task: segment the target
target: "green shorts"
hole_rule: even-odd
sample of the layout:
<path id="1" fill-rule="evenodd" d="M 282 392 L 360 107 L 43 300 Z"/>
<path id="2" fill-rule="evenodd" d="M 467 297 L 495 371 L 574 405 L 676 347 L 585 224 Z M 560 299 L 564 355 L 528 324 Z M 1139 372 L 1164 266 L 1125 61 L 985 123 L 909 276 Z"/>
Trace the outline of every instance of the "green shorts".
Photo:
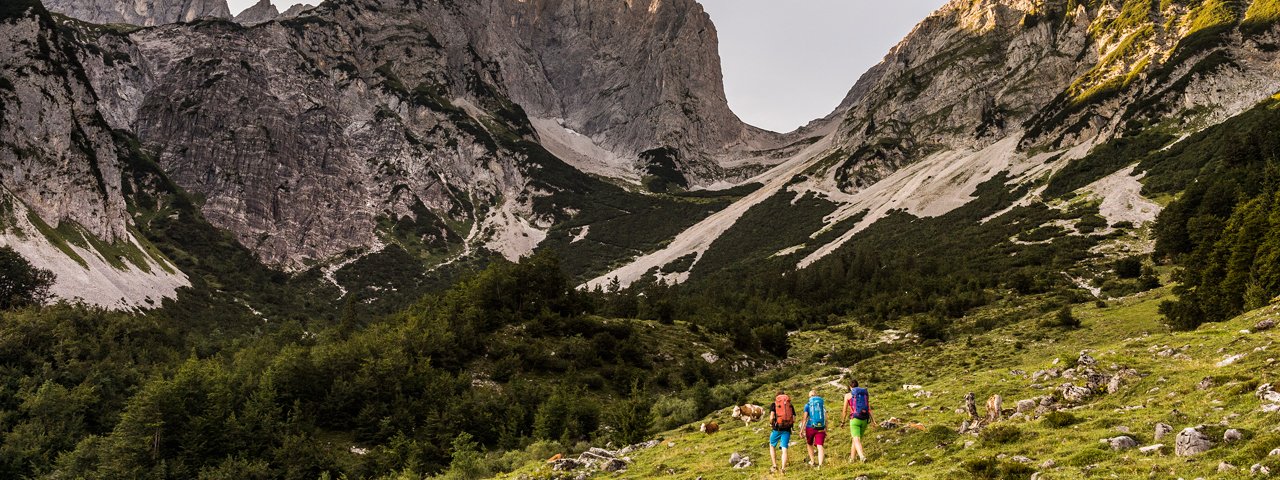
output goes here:
<path id="1" fill-rule="evenodd" d="M 850 428 L 851 436 L 855 438 L 860 438 L 869 425 L 869 421 L 855 418 L 850 418 Z"/>

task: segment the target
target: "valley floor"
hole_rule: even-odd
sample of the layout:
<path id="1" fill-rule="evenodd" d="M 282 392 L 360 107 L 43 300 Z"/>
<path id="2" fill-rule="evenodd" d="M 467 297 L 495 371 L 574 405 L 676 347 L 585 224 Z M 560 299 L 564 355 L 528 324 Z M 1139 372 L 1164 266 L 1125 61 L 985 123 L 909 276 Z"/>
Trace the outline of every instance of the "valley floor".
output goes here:
<path id="1" fill-rule="evenodd" d="M 1074 305 L 1075 316 L 1084 324 L 1076 330 L 1039 327 L 1039 321 L 1054 314 L 1030 307 L 1005 311 L 1022 319 L 971 337 L 908 345 L 851 365 L 850 372 L 871 390 L 876 423 L 895 417 L 903 427 L 871 429 L 865 440 L 871 461 L 853 465 L 847 460 L 850 442 L 848 428 L 830 427 L 828 465 L 818 472 L 805 465 L 803 437 L 795 433 L 787 478 L 806 479 L 868 477 L 872 479 L 979 478 L 1111 478 L 1250 478 L 1250 468 L 1280 471 L 1280 413 L 1256 391 L 1280 380 L 1275 329 L 1253 332 L 1259 321 L 1280 319 L 1280 305 L 1272 305 L 1222 323 L 1208 324 L 1193 332 L 1170 332 L 1156 311 L 1160 302 L 1171 298 L 1168 287 L 1100 305 Z M 594 478 L 699 478 L 704 479 L 783 478 L 769 473 L 766 426 L 732 420 L 728 406 L 707 418 L 721 424 L 721 431 L 710 436 L 699 432 L 697 423 L 659 434 L 657 446 L 631 454 L 632 465 L 622 474 L 597 473 Z M 749 396 L 751 403 L 768 405 L 777 388 L 783 388 L 800 402 L 809 388 L 817 388 L 836 418 L 843 391 L 832 384 L 844 376 L 841 366 L 807 362 L 789 367 L 790 375 L 764 374 L 781 380 L 764 385 Z M 851 324 L 792 335 L 792 358 L 814 358 L 813 349 L 835 351 L 851 343 L 870 345 L 878 339 L 867 329 Z M 1070 379 L 1043 371 L 1074 371 L 1084 352 L 1097 362 L 1092 369 L 1107 376 L 1132 369 L 1137 376 L 1123 377 L 1113 394 L 1103 391 L 1075 403 L 1060 399 L 1063 383 L 1086 384 L 1082 374 Z M 981 416 L 985 399 L 996 394 L 1003 396 L 1006 418 L 984 428 L 981 434 L 956 433 L 968 416 L 963 413 L 964 396 L 974 392 Z M 1215 445 L 1208 451 L 1188 458 L 1174 454 L 1175 437 L 1184 429 L 1201 425 Z M 1055 396 L 1063 413 L 1046 420 L 1045 411 L 1010 414 L 1019 400 Z M 576 478 L 576 473 L 553 472 L 548 465 L 534 464 L 510 474 L 508 478 Z M 1137 441 L 1134 448 L 1116 450 L 1106 440 L 1125 435 Z M 735 452 L 750 457 L 752 467 L 731 469 L 728 458 Z M 1174 432 L 1157 441 L 1154 433 L 1158 422 L 1172 426 Z M 1227 429 L 1238 429 L 1243 438 L 1230 443 L 1223 440 Z M 1137 447 L 1164 444 L 1148 454 Z"/>

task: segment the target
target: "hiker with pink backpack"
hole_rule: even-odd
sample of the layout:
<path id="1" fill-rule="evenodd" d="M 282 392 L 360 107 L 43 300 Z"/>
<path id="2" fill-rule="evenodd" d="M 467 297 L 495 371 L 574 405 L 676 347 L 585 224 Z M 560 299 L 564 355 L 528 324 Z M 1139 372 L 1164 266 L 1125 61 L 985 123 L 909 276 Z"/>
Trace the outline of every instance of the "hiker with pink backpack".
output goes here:
<path id="1" fill-rule="evenodd" d="M 779 389 L 773 403 L 768 407 L 771 430 L 769 441 L 770 457 L 772 465 L 770 472 L 780 472 L 785 474 L 788 457 L 788 450 L 790 441 L 791 431 L 794 425 L 796 413 L 789 396 Z M 775 453 L 777 449 L 781 449 L 782 465 L 779 469 Z"/>

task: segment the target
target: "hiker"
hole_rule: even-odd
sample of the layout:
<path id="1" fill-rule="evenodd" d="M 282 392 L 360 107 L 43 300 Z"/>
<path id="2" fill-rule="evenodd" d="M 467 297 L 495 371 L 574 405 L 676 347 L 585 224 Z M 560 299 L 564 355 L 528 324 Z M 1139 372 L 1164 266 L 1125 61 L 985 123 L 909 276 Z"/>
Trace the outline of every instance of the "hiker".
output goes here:
<path id="1" fill-rule="evenodd" d="M 845 400 L 842 410 L 842 417 L 845 422 L 849 423 L 852 440 L 850 454 L 850 464 L 856 456 L 862 462 L 866 462 L 866 458 L 861 439 L 863 434 L 871 424 L 872 415 L 869 403 L 869 394 L 867 389 L 859 387 L 858 381 L 854 379 L 849 382 L 850 392 L 845 395 Z"/>
<path id="2" fill-rule="evenodd" d="M 802 421 L 805 427 L 804 432 L 808 454 L 808 462 L 816 469 L 820 469 L 824 463 L 825 453 L 825 406 L 824 399 L 818 395 L 816 389 L 809 391 L 809 399 L 803 410 Z M 815 446 L 817 450 L 817 460 L 814 459 L 814 450 Z"/>
<path id="3" fill-rule="evenodd" d="M 790 398 L 784 391 L 778 390 L 774 403 L 769 405 L 769 422 L 772 427 L 769 440 L 771 467 L 770 472 L 780 472 L 784 474 L 786 469 L 791 432 L 795 418 L 795 410 Z M 779 469 L 774 449 L 781 449 L 782 467 Z"/>

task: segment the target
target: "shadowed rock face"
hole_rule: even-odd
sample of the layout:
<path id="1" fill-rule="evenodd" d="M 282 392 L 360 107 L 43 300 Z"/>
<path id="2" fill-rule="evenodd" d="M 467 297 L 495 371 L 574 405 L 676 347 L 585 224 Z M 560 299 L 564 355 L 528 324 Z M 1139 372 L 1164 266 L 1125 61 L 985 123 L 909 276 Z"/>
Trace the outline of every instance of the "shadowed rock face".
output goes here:
<path id="1" fill-rule="evenodd" d="M 75 222 L 102 239 L 115 240 L 124 236 L 128 222 L 121 187 L 121 168 L 110 130 L 94 106 L 95 96 L 83 72 L 72 56 L 75 47 L 55 32 L 52 20 L 46 15 L 28 15 L 0 21 L 0 74 L 0 184 L 9 194 L 0 193 L 7 203 L 10 193 L 52 227 L 64 222 Z M 41 11 L 37 4 L 32 11 Z"/>
<path id="2" fill-rule="evenodd" d="M 379 228 L 387 219 L 414 218 L 440 226 L 424 243 L 454 241 L 474 233 L 518 240 L 519 248 L 485 243 L 509 256 L 527 253 L 561 211 L 533 211 L 533 199 L 548 193 L 528 191 L 532 173 L 521 155 L 502 149 L 491 137 L 510 134 L 534 139 L 525 117 L 556 118 L 606 148 L 639 161 L 639 152 L 669 145 L 679 151 L 677 167 L 695 183 L 723 176 L 711 153 L 743 148 L 764 134 L 743 125 L 727 108 L 721 82 L 714 27 L 694 0 L 645 2 L 542 1 L 416 2 L 353 0 L 326 4 L 293 18 L 248 29 L 225 22 L 168 25 L 124 35 L 96 34 L 94 49 L 81 49 L 80 56 L 99 98 L 98 109 L 112 127 L 134 131 L 178 184 L 205 199 L 202 209 L 209 221 L 232 232 L 269 263 L 293 269 L 346 252 L 380 248 Z M 489 127 L 496 121 L 513 130 L 504 134 Z"/>
<path id="3" fill-rule="evenodd" d="M 457 20 L 483 57 L 497 62 L 511 97 L 533 117 L 564 119 L 565 125 L 598 141 L 602 146 L 628 158 L 637 158 L 641 152 L 668 146 L 681 151 L 681 169 L 693 184 L 706 183 L 725 176 L 712 157 L 742 150 L 775 137 L 743 124 L 729 109 L 724 92 L 715 26 L 699 4 L 692 0 L 639 0 L 617 1 L 572 0 L 490 1 L 462 2 Z"/>
<path id="4" fill-rule="evenodd" d="M 117 23 L 150 26 L 181 22 L 188 22 L 203 18 L 216 18 L 227 19 L 231 18 L 229 8 L 225 0 L 47 0 L 43 3 L 51 11 L 94 23 L 104 24 Z"/>

